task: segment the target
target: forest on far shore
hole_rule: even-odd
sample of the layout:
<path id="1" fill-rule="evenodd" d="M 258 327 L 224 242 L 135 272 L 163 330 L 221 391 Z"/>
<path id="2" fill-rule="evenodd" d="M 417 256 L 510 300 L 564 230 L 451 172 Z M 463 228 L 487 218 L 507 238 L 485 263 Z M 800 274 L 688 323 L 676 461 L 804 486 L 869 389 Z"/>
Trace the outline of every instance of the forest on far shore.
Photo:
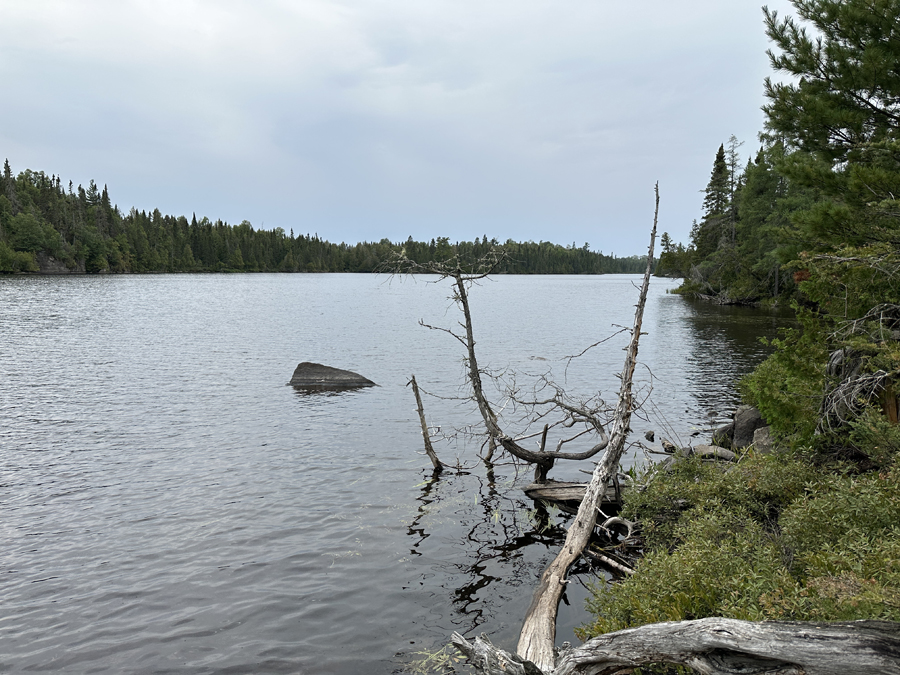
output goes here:
<path id="1" fill-rule="evenodd" d="M 458 254 L 463 261 L 473 261 L 497 247 L 505 254 L 496 272 L 511 274 L 579 274 L 642 273 L 646 258 L 642 256 L 617 257 L 590 250 L 589 244 L 564 246 L 548 242 L 499 242 L 486 236 L 470 242 L 451 242 L 449 237 L 439 237 L 428 242 L 414 241 L 411 237 L 404 242 L 381 241 L 335 244 L 314 235 L 287 233 L 281 228 L 270 230 L 254 229 L 248 220 L 236 225 L 204 218 L 164 215 L 156 208 L 150 213 L 133 209 L 125 216 L 112 203 L 105 185 L 101 190 L 92 179 L 87 189 L 70 181 L 66 187 L 59 176 L 26 170 L 14 176 L 7 159 L 0 180 L 0 273 L 37 273 L 48 256 L 58 260 L 73 272 L 100 273 L 202 272 L 377 272 L 397 253 L 403 253 L 411 260 L 421 263 L 444 260 Z"/>

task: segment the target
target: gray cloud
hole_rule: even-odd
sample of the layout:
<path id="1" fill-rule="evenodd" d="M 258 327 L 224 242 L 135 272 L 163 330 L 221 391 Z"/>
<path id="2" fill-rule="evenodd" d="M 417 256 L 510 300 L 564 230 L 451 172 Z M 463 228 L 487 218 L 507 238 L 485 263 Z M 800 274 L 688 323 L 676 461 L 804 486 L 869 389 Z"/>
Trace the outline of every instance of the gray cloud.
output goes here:
<path id="1" fill-rule="evenodd" d="M 0 149 L 16 169 L 41 169 L 85 184 L 91 177 L 107 185 L 121 208 L 152 208 L 313 233 L 335 240 L 494 236 L 583 244 L 625 255 L 644 249 L 654 180 L 661 181 L 663 228 L 683 240 L 696 216 L 716 148 L 734 132 L 754 152 L 762 122 L 762 79 L 768 72 L 761 12 L 756 2 L 730 1 L 614 3 L 607 0 L 465 2 L 394 0 L 390 2 L 269 1 L 10 1 L 0 6 L 0 74 L 8 94 L 0 111 Z"/>

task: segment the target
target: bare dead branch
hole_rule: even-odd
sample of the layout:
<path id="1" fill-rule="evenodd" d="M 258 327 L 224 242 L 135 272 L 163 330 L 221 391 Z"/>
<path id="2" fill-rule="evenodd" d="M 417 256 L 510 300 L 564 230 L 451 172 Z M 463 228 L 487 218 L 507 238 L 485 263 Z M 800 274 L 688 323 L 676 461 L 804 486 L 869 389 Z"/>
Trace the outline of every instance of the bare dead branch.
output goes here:
<path id="1" fill-rule="evenodd" d="M 635 571 L 634 569 L 617 561 L 602 553 L 586 548 L 583 552 L 583 554 L 601 563 L 601 564 L 628 576 L 634 575 Z"/>
<path id="2" fill-rule="evenodd" d="M 434 471 L 439 473 L 443 470 L 443 466 L 436 454 L 432 445 L 428 428 L 425 417 L 423 405 L 418 386 L 414 375 L 411 375 L 411 379 L 409 383 L 412 387 L 415 396 L 424 442 L 425 450 L 434 467 Z"/>
<path id="3" fill-rule="evenodd" d="M 655 187 L 655 208 L 646 268 L 636 309 L 631 339 L 627 349 L 618 399 L 605 452 L 596 466 L 572 525 L 569 529 L 561 551 L 543 574 L 524 622 L 517 648 L 518 654 L 537 665 L 540 670 L 549 671 L 554 667 L 556 658 L 554 651 L 558 606 L 569 568 L 587 546 L 596 521 L 597 510 L 605 493 L 608 481 L 613 474 L 624 451 L 633 407 L 632 384 L 652 266 L 658 219 L 659 194 L 658 183 Z"/>

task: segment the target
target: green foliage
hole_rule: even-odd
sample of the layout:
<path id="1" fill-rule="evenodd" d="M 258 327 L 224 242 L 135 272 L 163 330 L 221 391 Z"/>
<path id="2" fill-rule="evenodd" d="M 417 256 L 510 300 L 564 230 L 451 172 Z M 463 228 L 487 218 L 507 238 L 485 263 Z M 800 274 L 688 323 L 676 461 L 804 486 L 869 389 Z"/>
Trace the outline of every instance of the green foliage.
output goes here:
<path id="1" fill-rule="evenodd" d="M 705 462 L 695 458 L 677 462 L 664 478 L 656 477 L 649 481 L 647 489 L 630 496 L 625 512 L 627 518 L 641 521 L 646 545 L 651 549 L 668 549 L 676 547 L 683 542 L 681 534 L 683 521 L 733 509 L 742 512 L 771 530 L 783 508 L 806 490 L 809 485 L 816 480 L 816 473 L 812 466 L 798 472 L 796 465 L 781 456 L 763 458 L 751 455 L 742 459 L 741 463 L 723 475 L 721 465 Z"/>
<path id="2" fill-rule="evenodd" d="M 814 202 L 794 215 L 797 237 L 804 242 L 807 253 L 799 261 L 808 274 L 801 290 L 825 311 L 840 317 L 858 317 L 876 303 L 900 300 L 899 287 L 893 282 L 896 246 L 900 241 L 900 222 L 897 217 L 900 182 L 900 128 L 897 123 L 900 92 L 900 4 L 895 0 L 794 0 L 800 18 L 813 28 L 818 37 L 811 36 L 803 25 L 791 17 L 780 19 L 772 12 L 766 12 L 767 31 L 779 52 L 769 52 L 773 67 L 795 77 L 777 84 L 767 79 L 766 124 L 771 135 L 780 137 L 791 147 L 777 167 L 788 180 L 817 194 Z"/>
<path id="3" fill-rule="evenodd" d="M 802 291 L 824 312 L 840 319 L 851 319 L 861 317 L 872 307 L 885 302 L 900 303 L 900 256 L 895 245 L 882 242 L 857 246 L 837 247 L 829 252 L 816 255 L 803 255 L 796 265 L 805 265 L 810 277 L 799 285 Z"/>
<path id="4" fill-rule="evenodd" d="M 742 398 L 758 408 L 775 433 L 783 437 L 794 437 L 801 440 L 809 440 L 814 433 L 825 386 L 825 365 L 828 359 L 828 352 L 824 327 L 815 314 L 807 310 L 798 312 L 801 328 L 783 330 L 780 338 L 771 341 L 775 351 L 749 375 L 739 383 Z"/>
<path id="5" fill-rule="evenodd" d="M 584 639 L 594 635 L 654 622 L 686 620 L 710 616 L 726 616 L 751 620 L 767 618 L 759 600 L 760 596 L 776 587 L 791 586 L 793 582 L 781 564 L 779 548 L 760 526 L 739 513 L 719 512 L 706 514 L 679 527 L 682 544 L 675 551 L 656 550 L 646 555 L 638 564 L 635 576 L 612 586 L 595 588 L 593 598 L 588 601 L 588 609 L 599 618 L 581 630 L 579 636 Z"/>
<path id="6" fill-rule="evenodd" d="M 706 202 L 719 204 L 720 211 L 714 213 L 707 204 L 702 222 L 692 225 L 691 245 L 680 259 L 680 270 L 685 281 L 680 290 L 683 294 L 712 296 L 723 303 L 746 304 L 792 295 L 796 288 L 784 265 L 799 255 L 798 243 L 794 241 L 791 215 L 810 201 L 805 190 L 792 184 L 777 172 L 776 165 L 783 155 L 782 144 L 774 143 L 758 152 L 755 161 L 749 161 L 742 173 L 738 165 L 737 149 L 741 144 L 732 136 L 727 153 L 721 147 L 715 163 L 717 168 L 729 157 L 713 192 L 713 179 L 705 191 L 720 195 L 716 200 Z M 660 268 L 675 267 L 661 257 Z"/>
<path id="7" fill-rule="evenodd" d="M 39 268 L 36 261 L 34 253 L 25 251 L 15 251 L 2 241 L 0 241 L 0 273 L 33 272 L 37 272 Z"/>
<path id="8" fill-rule="evenodd" d="M 765 84 L 769 102 L 765 107 L 768 129 L 784 136 L 806 153 L 829 162 L 846 159 L 848 151 L 862 143 L 876 141 L 893 135 L 896 130 L 896 96 L 900 89 L 900 39 L 900 4 L 895 0 L 792 0 L 798 15 L 812 30 L 792 17 L 779 18 L 776 12 L 765 9 L 767 34 L 778 50 L 768 52 L 773 69 L 793 76 L 777 82 L 767 78 Z"/>
<path id="9" fill-rule="evenodd" d="M 853 477 L 837 465 L 813 467 L 800 454 L 786 455 L 748 456 L 728 471 L 701 465 L 698 460 L 686 461 L 673 472 L 656 474 L 645 492 L 629 496 L 628 514 L 645 524 L 646 552 L 633 577 L 612 585 L 595 587 L 588 607 L 598 618 L 578 632 L 585 639 L 598 634 L 653 622 L 720 616 L 752 620 L 852 620 L 864 618 L 900 619 L 900 532 L 895 518 L 900 509 L 900 478 L 896 470 Z"/>
<path id="10" fill-rule="evenodd" d="M 900 475 L 895 472 L 873 472 L 860 476 L 838 474 L 818 483 L 816 490 L 802 499 L 796 500 L 783 514 L 781 519 L 784 541 L 795 553 L 795 571 L 800 572 L 812 560 L 826 560 L 829 556 L 822 557 L 835 542 L 871 541 L 886 536 L 896 536 L 900 531 L 897 516 L 900 511 Z M 839 564 L 860 565 L 860 560 L 854 559 Z M 816 571 L 833 573 L 840 570 L 823 568 Z"/>
<path id="11" fill-rule="evenodd" d="M 774 69 L 789 76 L 766 82 L 767 144 L 735 182 L 735 166 L 719 148 L 706 194 L 703 220 L 693 228 L 683 292 L 716 296 L 720 301 L 747 302 L 792 295 L 810 309 L 799 310 L 800 325 L 773 341 L 774 353 L 740 384 L 744 399 L 758 407 L 774 432 L 792 448 L 764 457 L 747 456 L 727 471 L 692 461 L 681 462 L 671 472 L 654 475 L 646 491 L 630 494 L 625 513 L 642 523 L 646 550 L 634 576 L 611 587 L 598 587 L 590 606 L 598 620 L 583 629 L 582 637 L 645 623 L 715 615 L 749 619 L 827 620 L 900 619 L 900 468 L 900 427 L 882 415 L 878 398 L 891 403 L 900 366 L 895 305 L 900 304 L 900 97 L 900 0 L 792 0 L 798 20 L 765 10 L 767 31 L 776 48 L 769 54 Z M 846 389 L 845 407 L 866 402 L 856 420 L 816 434 L 820 409 L 838 383 L 878 371 L 889 377 L 886 391 Z M 838 349 L 846 366 L 825 374 L 830 355 Z M 663 270 L 676 269 L 668 260 Z M 724 178 L 730 172 L 729 193 Z"/>
<path id="12" fill-rule="evenodd" d="M 8 241 L 15 250 L 32 252 L 45 250 L 54 251 L 59 248 L 60 237 L 50 224 L 43 221 L 31 212 L 21 212 L 11 218 L 8 225 Z"/>
<path id="13" fill-rule="evenodd" d="M 849 440 L 852 445 L 867 455 L 880 467 L 886 466 L 900 451 L 900 426 L 893 424 L 879 411 L 869 408 L 855 421 L 850 423 Z"/>

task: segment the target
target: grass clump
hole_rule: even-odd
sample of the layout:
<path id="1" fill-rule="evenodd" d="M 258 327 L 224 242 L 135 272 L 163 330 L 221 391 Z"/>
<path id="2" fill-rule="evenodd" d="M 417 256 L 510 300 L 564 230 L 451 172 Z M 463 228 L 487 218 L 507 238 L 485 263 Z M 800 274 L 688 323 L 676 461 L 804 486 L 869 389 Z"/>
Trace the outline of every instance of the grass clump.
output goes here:
<path id="1" fill-rule="evenodd" d="M 719 616 L 750 620 L 851 620 L 871 618 L 900 621 L 900 470 L 897 465 L 900 436 L 897 427 L 865 415 L 850 433 L 856 442 L 871 449 L 880 469 L 860 473 L 856 465 L 834 460 L 811 462 L 809 448 L 762 456 L 748 455 L 728 470 L 693 459 L 680 462 L 671 472 L 654 475 L 646 490 L 629 499 L 625 515 L 642 523 L 646 549 L 634 576 L 613 585 L 597 585 L 587 607 L 597 618 L 578 631 L 581 638 L 649 623 Z"/>

